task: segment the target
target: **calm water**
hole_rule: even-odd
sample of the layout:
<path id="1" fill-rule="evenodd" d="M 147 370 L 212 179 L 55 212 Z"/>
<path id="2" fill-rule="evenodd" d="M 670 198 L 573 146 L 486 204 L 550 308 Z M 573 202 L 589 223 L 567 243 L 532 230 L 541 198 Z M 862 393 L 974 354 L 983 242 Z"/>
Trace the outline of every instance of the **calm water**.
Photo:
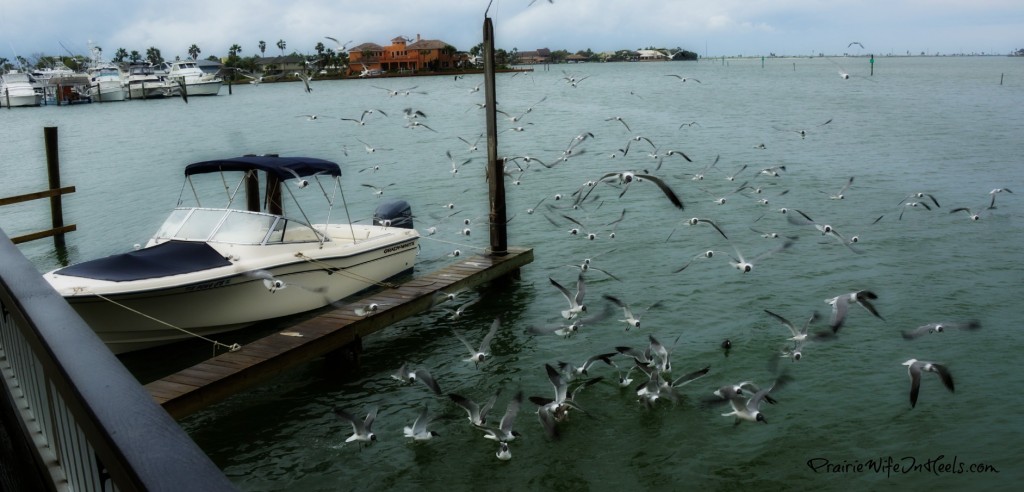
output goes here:
<path id="1" fill-rule="evenodd" d="M 975 222 L 952 208 L 985 209 L 993 187 L 1024 191 L 1024 66 L 1013 58 L 879 58 L 870 79 L 866 59 L 836 59 L 855 76 L 843 81 L 828 59 L 733 60 L 695 63 L 579 65 L 498 78 L 498 106 L 512 116 L 534 109 L 499 137 L 500 153 L 553 161 L 577 134 L 592 132 L 584 154 L 548 170 L 534 163 L 516 186 L 507 178 L 511 244 L 535 248 L 535 261 L 509 290 L 481 289 L 482 300 L 454 322 L 438 312 L 412 318 L 366 340 L 361 374 L 341 379 L 320 359 L 185 420 L 183 426 L 243 490 L 452 489 L 627 489 L 664 487 L 738 490 L 752 487 L 809 489 L 966 487 L 998 490 L 1023 477 L 1022 421 L 1014 412 L 1024 404 L 1022 378 L 1014 371 L 1022 345 L 1019 322 L 1024 270 L 1020 263 L 1024 193 L 997 195 L 997 207 Z M 470 253 L 486 246 L 486 228 L 478 224 L 469 238 L 458 234 L 462 219 L 487 216 L 482 151 L 470 152 L 458 135 L 472 142 L 484 128 L 479 76 L 316 82 L 310 95 L 294 84 L 237 87 L 217 97 L 0 111 L 0 197 L 45 188 L 42 126 L 59 126 L 64 183 L 78 188 L 65 202 L 67 217 L 79 230 L 68 237 L 72 263 L 127 250 L 153 233 L 181 191 L 180 170 L 191 161 L 249 153 L 304 154 L 342 162 L 352 216 L 367 217 L 378 202 L 363 184 L 391 185 L 383 195 L 410 200 L 420 229 L 436 225 L 440 232 L 424 240 L 418 272 L 444 266 L 454 248 Z M 510 462 L 495 459 L 496 446 L 467 423 L 463 410 L 416 385 L 404 387 L 389 377 L 404 362 L 431 370 L 445 390 L 481 400 L 502 389 L 491 418 L 498 418 L 513 393 L 547 396 L 552 392 L 543 364 L 583 359 L 622 346 L 646 347 L 648 333 L 671 345 L 676 375 L 710 365 L 709 375 L 680 389 L 682 400 L 645 409 L 630 390 L 616 387 L 617 369 L 599 365 L 590 373 L 607 379 L 579 394 L 578 402 L 592 415 L 572 414 L 559 441 L 547 440 L 529 402 L 522 405 Z M 557 323 L 564 303 L 547 278 L 571 285 L 577 264 L 587 257 L 621 280 L 590 272 L 586 300 L 595 311 L 603 294 L 613 294 L 641 309 L 660 299 L 634 331 L 610 318 L 568 339 L 530 334 L 527 327 Z M 873 290 L 884 321 L 855 306 L 837 342 L 809 344 L 800 363 L 777 357 L 788 335 L 765 308 L 798 322 L 815 310 L 829 314 L 824 299 L 863 288 Z M 702 408 L 699 401 L 719 386 L 750 379 L 767 385 L 774 377 L 769 360 L 794 378 L 765 410 L 769 424 L 734 423 L 721 408 Z M 645 169 L 665 179 L 685 201 L 685 211 L 675 210 L 652 183 L 635 183 L 620 197 L 620 188 L 600 184 L 583 210 L 544 210 L 558 225 L 525 210 L 540 202 L 557 206 L 586 181 L 625 169 Z M 126 360 L 144 381 L 209 354 L 207 345 L 189 345 Z M 955 395 L 926 373 L 917 408 L 910 409 L 905 359 L 944 361 L 956 379 Z M 343 442 L 352 430 L 330 412 L 339 405 L 361 415 L 377 405 L 377 442 L 367 449 Z M 939 458 L 944 465 L 991 464 L 999 473 L 855 470 L 872 459 L 906 465 Z M 0 225 L 11 236 L 41 228 L 49 214 L 41 202 L 4 208 Z M 478 341 L 498 314 L 504 323 L 492 346 L 493 360 L 474 370 L 452 328 Z M 807 226 L 790 225 L 777 208 L 798 209 L 847 236 L 859 235 L 858 254 Z M 759 260 L 751 273 L 741 274 L 727 263 L 735 248 L 751 258 L 782 244 L 750 229 L 799 237 L 791 248 Z M 979 332 L 947 332 L 905 342 L 899 333 L 927 323 L 979 319 Z M 432 426 L 442 437 L 415 445 L 401 435 L 425 405 L 440 418 Z M 669 156 L 658 171 L 645 142 L 633 142 L 628 156 L 609 157 L 636 135 L 689 155 L 693 163 Z M 49 243 L 40 241 L 21 248 L 43 271 L 59 265 Z M 365 126 L 330 118 L 308 121 L 301 114 L 355 118 L 372 107 L 390 116 L 368 118 Z M 899 207 L 914 191 L 932 193 L 942 207 Z M 594 242 L 568 235 L 568 214 L 600 236 Z M 406 128 L 401 111 L 408 107 L 422 111 L 430 128 Z M 707 225 L 686 226 L 689 217 L 710 217 L 728 234 L 728 242 Z M 763 194 L 731 193 L 723 206 L 713 202 L 746 180 Z M 671 273 L 708 248 L 724 253 Z M 453 177 L 447 151 L 458 159 L 475 158 Z M 428 94 L 389 97 L 385 90 L 413 87 Z M 780 177 L 754 176 L 762 167 L 787 166 Z M 687 176 L 715 161 L 702 182 Z M 854 175 L 844 200 L 829 200 Z M 845 466 L 840 470 L 808 467 L 808 461 Z M 460 214 L 440 221 L 449 201 Z M 562 71 L 585 79 L 573 89 Z M 718 346 L 726 337 L 734 343 L 727 357 Z M 387 149 L 368 154 L 358 140 Z M 734 183 L 723 177 L 747 165 Z M 682 83 L 672 73 L 699 79 Z"/>

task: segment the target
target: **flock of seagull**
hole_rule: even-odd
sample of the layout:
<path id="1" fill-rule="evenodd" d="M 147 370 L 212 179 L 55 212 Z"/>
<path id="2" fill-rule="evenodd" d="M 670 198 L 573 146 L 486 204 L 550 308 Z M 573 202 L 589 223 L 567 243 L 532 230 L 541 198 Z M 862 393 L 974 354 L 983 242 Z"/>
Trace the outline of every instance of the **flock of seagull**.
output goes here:
<path id="1" fill-rule="evenodd" d="M 861 255 L 864 242 L 845 228 L 812 218 L 810 212 L 775 205 L 787 199 L 787 166 L 746 164 L 720 169 L 720 155 L 701 163 L 699 157 L 636 132 L 638 125 L 621 115 L 608 115 L 603 128 L 564 136 L 564 145 L 542 158 L 527 154 L 502 156 L 506 184 L 558 182 L 563 191 L 546 194 L 522 215 L 542 215 L 552 229 L 586 242 L 616 238 L 616 226 L 631 219 L 630 197 L 644 192 L 664 201 L 665 208 L 686 215 L 687 205 L 699 200 L 701 210 L 747 200 L 755 212 L 744 226 L 771 245 L 754 253 L 741 252 L 740 232 L 712 217 L 683 217 L 666 240 L 670 241 L 680 227 L 703 228 L 718 245 L 694 254 L 687 252 L 672 274 L 687 275 L 686 270 L 724 258 L 738 275 L 753 274 L 775 255 L 784 253 L 808 235 L 827 244 L 841 245 L 842 254 Z M 628 342 L 595 354 L 565 353 L 563 359 L 544 364 L 544 376 L 551 386 L 550 394 L 526 396 L 519 389 L 506 401 L 504 414 L 497 421 L 489 415 L 501 396 L 500 391 L 479 402 L 471 395 L 442 391 L 443 381 L 438 381 L 427 368 L 403 364 L 390 376 L 403 384 L 420 384 L 441 402 L 421 407 L 403 435 L 414 442 L 439 437 L 431 424 L 445 414 L 435 408 L 466 412 L 470 426 L 484 438 L 497 442 L 497 459 L 512 459 L 511 444 L 524 428 L 519 413 L 531 412 L 547 439 L 558 440 L 570 414 L 593 415 L 579 396 L 607 380 L 647 409 L 685 401 L 684 387 L 715 373 L 709 364 L 696 364 L 680 373 L 671 366 L 677 339 L 666 345 L 640 323 L 648 312 L 664 305 L 663 300 L 636 301 L 619 294 L 588 295 L 588 284 L 594 274 L 613 281 L 621 280 L 596 260 L 616 248 L 565 265 L 576 269 L 575 285 L 565 286 L 551 274 L 549 294 L 563 300 L 562 308 L 550 315 L 559 322 L 524 327 L 506 326 L 498 316 L 476 337 L 451 326 L 451 332 L 465 349 L 459 357 L 482 373 L 496 356 L 491 344 L 502 330 L 520 330 L 536 337 L 573 338 L 588 330 L 618 325 L 626 332 L 643 333 L 645 343 Z M 765 351 L 774 375 L 767 381 L 742 380 L 696 392 L 702 409 L 715 409 L 738 424 L 744 421 L 768 423 L 762 407 L 783 401 L 778 395 L 793 379 L 790 369 L 779 366 L 778 360 L 804 361 L 809 347 L 821 343 L 842 343 L 846 327 L 861 309 L 882 322 L 886 320 L 873 303 L 880 297 L 870 290 L 829 293 L 824 302 L 831 310 L 827 327 L 813 331 L 811 327 L 824 317 L 815 310 L 800 324 L 768 309 L 762 311 L 781 326 L 777 347 Z M 462 218 L 462 209 L 450 202 L 434 205 L 417 219 L 434 221 L 421 230 L 424 239 L 467 235 L 486 218 Z M 428 94 L 414 85 L 399 88 L 379 87 L 383 106 L 400 98 L 403 127 L 441 133 L 442 129 L 428 126 L 429 114 L 415 107 L 415 98 Z M 469 292 L 440 293 L 431 310 L 440 314 L 437 325 L 462 318 L 479 307 L 486 295 Z M 953 376 L 945 363 L 910 358 L 906 361 L 911 409 L 917 405 L 924 373 L 934 373 L 949 392 L 954 390 Z M 456 180 L 471 163 L 478 161 L 482 135 L 451 135 L 463 150 L 447 152 L 436 160 Z M 908 193 L 870 225 L 884 219 L 900 221 L 912 210 L 936 213 L 944 208 L 931 192 Z M 338 407 L 334 413 L 353 428 L 346 442 L 372 443 L 378 439 L 372 429 L 378 410 L 375 406 L 364 413 Z M 945 331 L 977 331 L 982 325 L 975 319 L 928 321 L 900 333 L 906 341 Z M 521 110 L 498 109 L 500 132 L 528 130 L 533 113 L 544 111 L 547 95 Z M 976 222 L 996 207 L 996 195 L 1014 193 L 1008 188 L 995 188 L 982 206 L 950 208 L 947 214 L 964 214 Z M 398 116 L 375 107 L 338 119 L 362 126 L 380 124 Z M 855 176 L 849 176 L 830 190 L 817 190 L 829 200 L 842 201 L 857 190 Z M 806 140 L 834 125 L 833 118 L 802 128 L 771 127 Z M 797 234 L 768 230 L 768 214 L 781 214 Z M 559 81 L 571 90 L 590 77 L 566 72 Z M 393 184 L 360 183 L 380 198 Z M 566 173 L 589 173 L 578 186 L 566 186 Z M 388 149 L 356 139 L 369 157 Z M 597 219 L 599 207 L 623 203 L 605 220 Z M 685 75 L 664 74 L 679 81 L 710 85 Z M 558 172 L 562 178 L 545 181 L 534 176 Z M 368 176 L 380 171 L 380 164 L 358 170 Z M 727 357 L 733 342 L 725 338 L 720 344 Z M 616 142 L 594 135 L 622 133 Z M 580 169 L 605 166 L 611 162 L 615 167 L 596 172 Z M 694 121 L 681 124 L 678 131 L 701 126 Z M 443 256 L 449 259 L 462 255 L 457 248 Z M 530 227 L 547 228 L 543 220 Z M 466 112 L 485 108 L 477 103 Z M 763 143 L 753 144 L 754 149 L 766 149 Z M 478 83 L 468 93 L 479 92 Z"/>

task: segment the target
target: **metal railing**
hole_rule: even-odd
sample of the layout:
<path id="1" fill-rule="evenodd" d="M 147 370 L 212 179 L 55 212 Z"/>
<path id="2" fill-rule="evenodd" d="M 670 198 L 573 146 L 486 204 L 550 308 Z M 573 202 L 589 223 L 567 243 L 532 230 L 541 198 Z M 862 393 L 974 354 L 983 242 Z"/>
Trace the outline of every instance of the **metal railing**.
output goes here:
<path id="1" fill-rule="evenodd" d="M 21 425 L 20 431 L 53 490 L 68 491 L 200 490 L 207 491 L 236 489 L 228 479 L 166 412 L 160 407 L 62 297 L 50 286 L 0 229 L 0 379 L 1 403 L 9 402 L 11 407 L 0 410 L 13 413 Z"/>

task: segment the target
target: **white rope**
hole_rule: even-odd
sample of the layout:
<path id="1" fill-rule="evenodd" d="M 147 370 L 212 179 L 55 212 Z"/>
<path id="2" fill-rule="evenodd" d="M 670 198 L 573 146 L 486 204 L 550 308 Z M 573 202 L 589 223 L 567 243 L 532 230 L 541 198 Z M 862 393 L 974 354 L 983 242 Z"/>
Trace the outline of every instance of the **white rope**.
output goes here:
<path id="1" fill-rule="evenodd" d="M 398 285 L 388 282 L 379 281 L 339 267 L 334 266 L 321 260 L 316 259 L 299 252 L 295 256 L 309 262 L 321 266 L 326 272 L 341 274 L 351 279 L 364 282 L 371 285 L 390 288 L 397 288 Z"/>
<path id="2" fill-rule="evenodd" d="M 240 349 L 241 345 L 237 343 L 229 345 L 211 339 L 197 334 L 158 319 L 110 299 L 100 294 L 94 294 L 99 298 L 129 311 L 186 334 L 204 340 L 213 344 L 215 354 L 217 346 L 225 347 L 230 353 Z"/>
<path id="3" fill-rule="evenodd" d="M 429 236 L 422 236 L 418 239 L 425 239 L 453 245 L 465 248 L 469 248 L 476 249 L 482 251 L 487 251 L 488 248 L 463 243 L 459 243 L 431 237 Z"/>

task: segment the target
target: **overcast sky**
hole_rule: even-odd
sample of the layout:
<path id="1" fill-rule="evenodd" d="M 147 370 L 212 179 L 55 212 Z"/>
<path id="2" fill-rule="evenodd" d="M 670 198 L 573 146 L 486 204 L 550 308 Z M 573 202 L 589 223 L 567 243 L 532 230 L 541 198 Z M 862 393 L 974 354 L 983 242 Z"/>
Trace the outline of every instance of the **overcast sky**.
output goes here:
<path id="1" fill-rule="evenodd" d="M 659 47 L 680 47 L 708 56 L 841 54 L 1006 53 L 1024 47 L 1024 0 L 553 0 L 495 0 L 488 13 L 495 25 L 497 48 L 524 51 L 540 48 L 605 51 Z M 61 45 L 74 54 L 87 54 L 89 41 L 100 47 L 108 60 L 119 47 L 144 54 L 149 47 L 157 47 L 165 59 L 185 57 L 192 43 L 201 49 L 200 57 L 225 56 L 230 45 L 239 44 L 242 56 L 259 55 L 259 40 L 267 42 L 266 56 L 279 55 L 278 40 L 286 41 L 286 52 L 313 53 L 316 43 L 334 44 L 323 37 L 386 45 L 396 36 L 442 40 L 464 51 L 480 43 L 486 0 L 90 0 L 0 0 L 0 57 L 68 54 Z M 848 45 L 856 40 L 863 48 Z"/>

